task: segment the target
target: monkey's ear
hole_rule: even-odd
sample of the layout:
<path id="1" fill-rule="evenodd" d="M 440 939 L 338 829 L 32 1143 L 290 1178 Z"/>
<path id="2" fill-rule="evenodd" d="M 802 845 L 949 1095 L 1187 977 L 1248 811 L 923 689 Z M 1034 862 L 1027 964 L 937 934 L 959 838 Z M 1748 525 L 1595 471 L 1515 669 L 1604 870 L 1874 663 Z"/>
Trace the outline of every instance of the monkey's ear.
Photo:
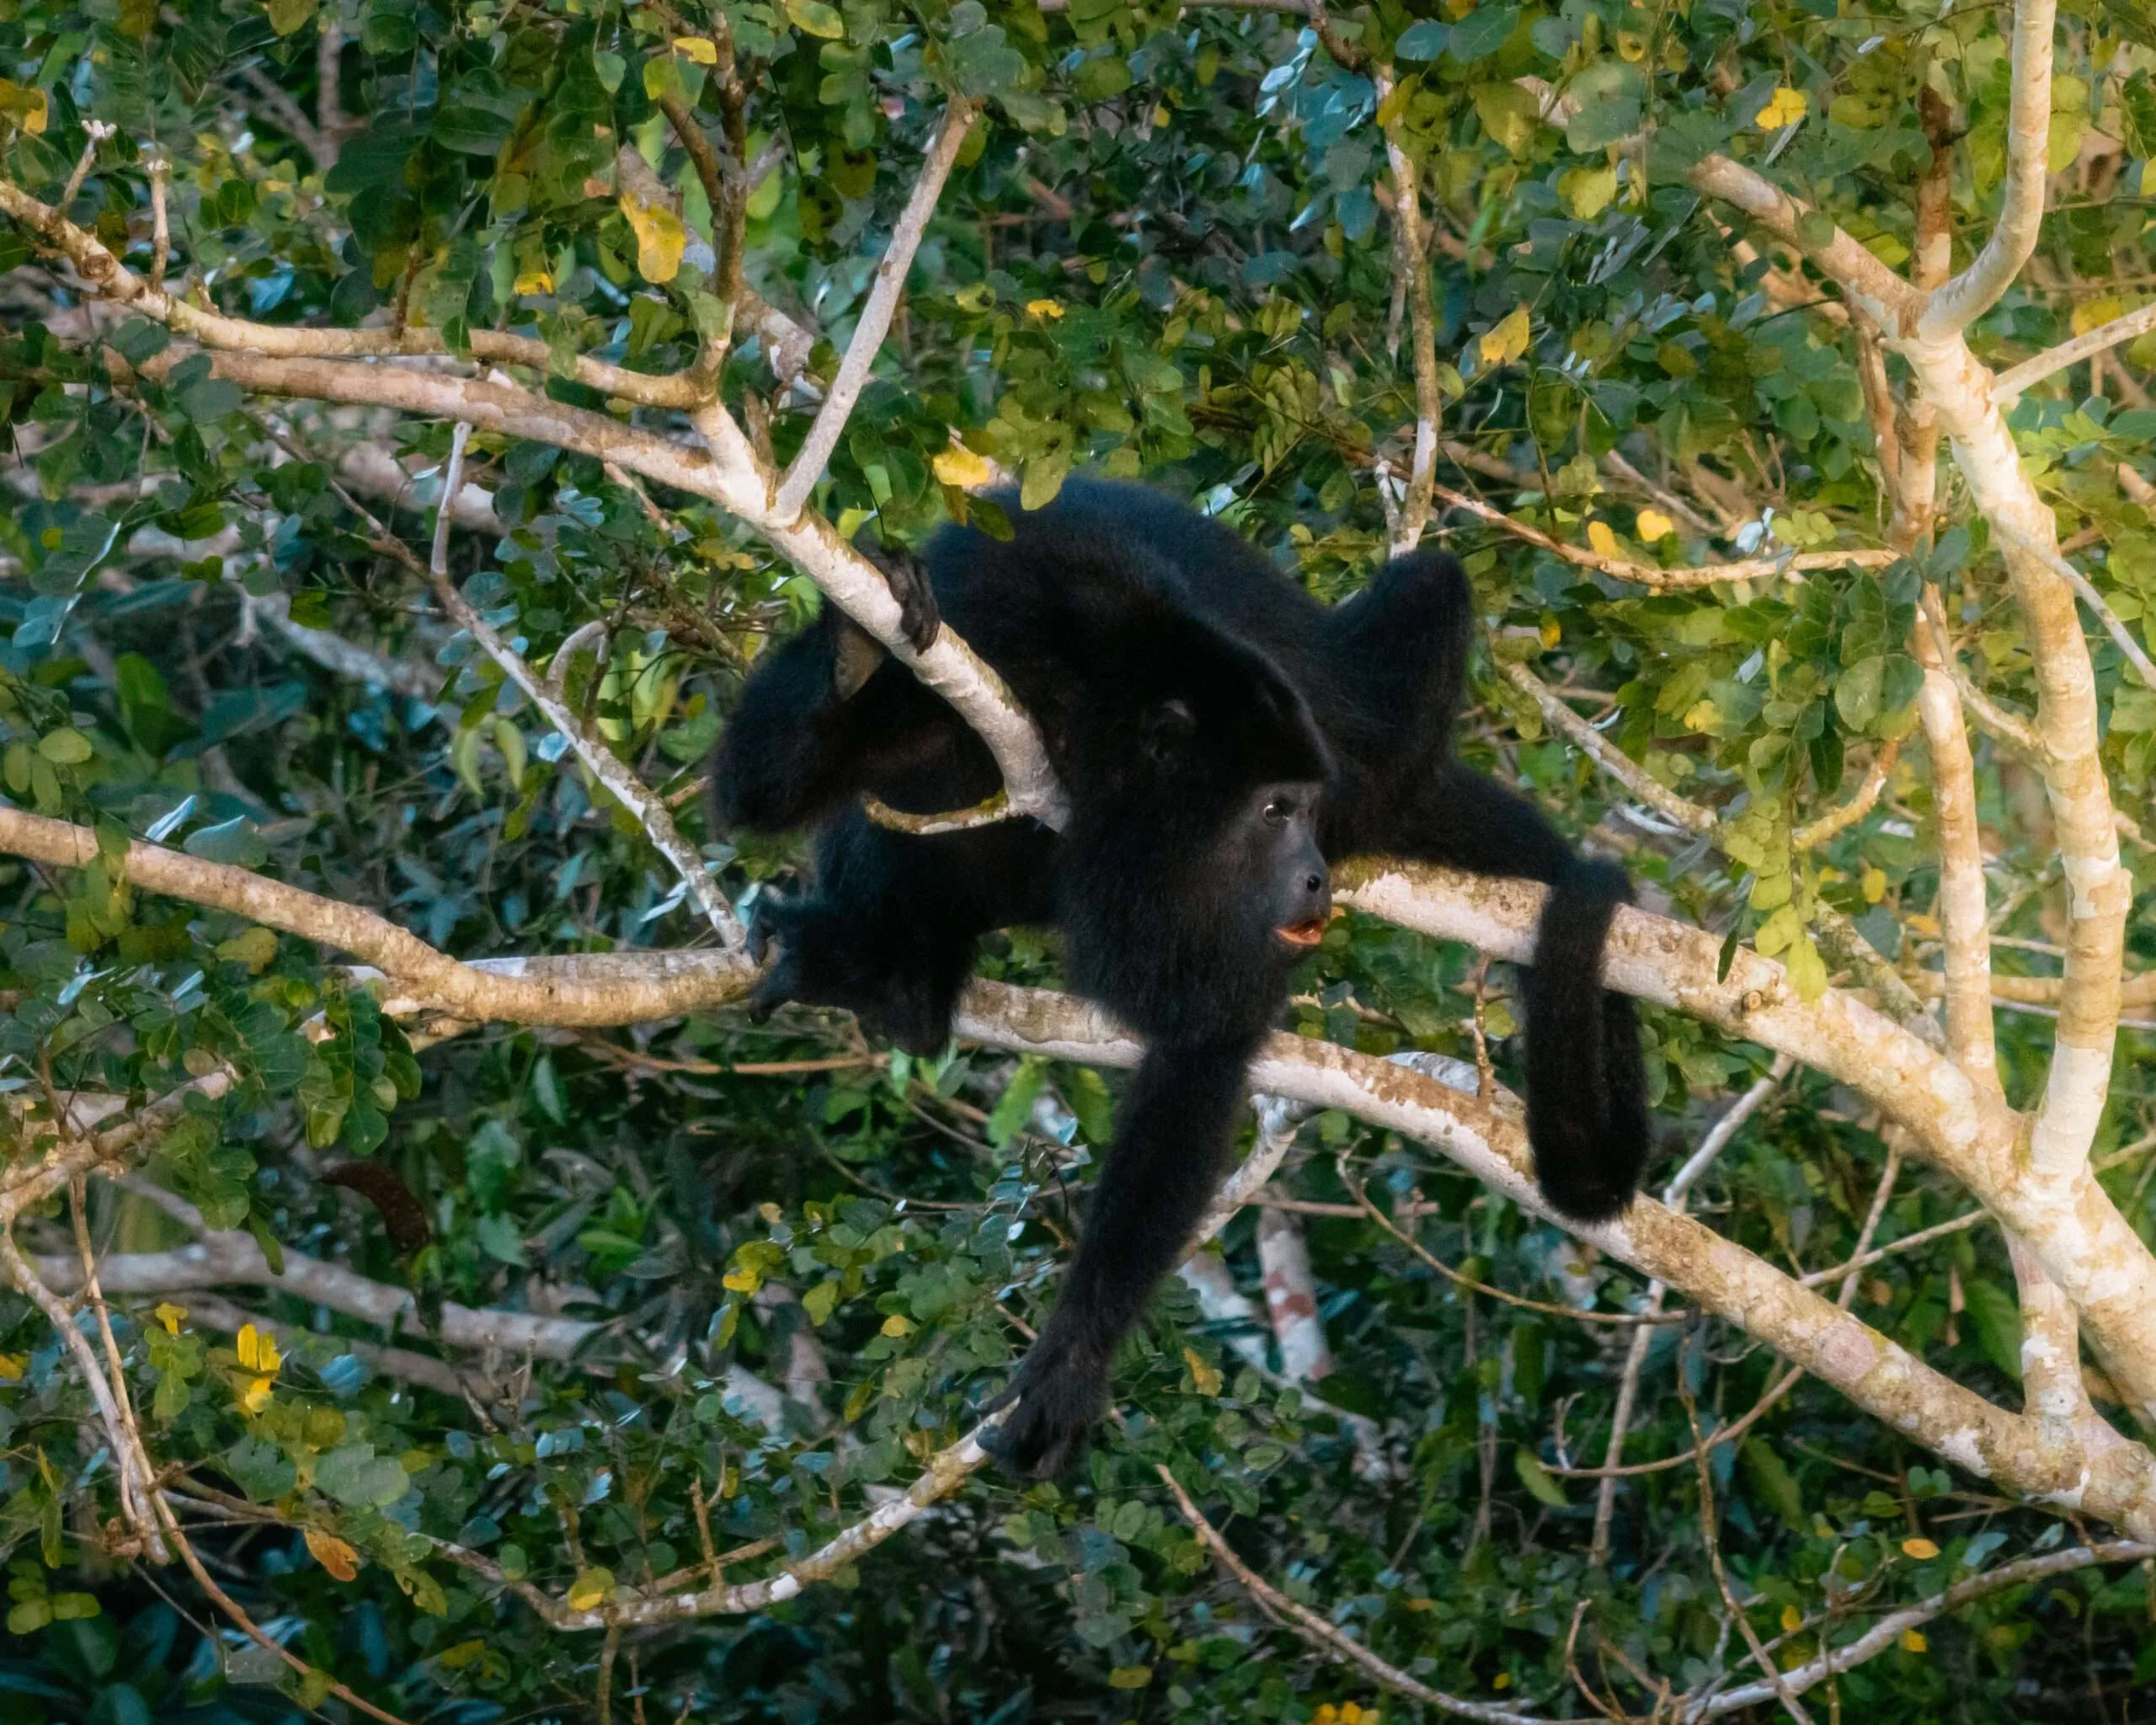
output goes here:
<path id="1" fill-rule="evenodd" d="M 1171 698 L 1155 704 L 1143 714 L 1140 723 L 1140 745 L 1147 758 L 1162 765 L 1177 756 L 1197 730 L 1197 720 L 1190 706 L 1180 698 Z"/>

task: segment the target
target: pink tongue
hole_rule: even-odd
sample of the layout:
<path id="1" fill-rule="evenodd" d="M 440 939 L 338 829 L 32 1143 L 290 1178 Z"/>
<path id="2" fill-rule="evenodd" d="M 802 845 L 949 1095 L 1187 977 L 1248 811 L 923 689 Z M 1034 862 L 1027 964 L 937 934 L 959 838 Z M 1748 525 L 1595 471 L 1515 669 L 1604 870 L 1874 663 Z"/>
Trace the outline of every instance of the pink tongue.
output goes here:
<path id="1" fill-rule="evenodd" d="M 1323 935 L 1323 924 L 1315 919 L 1299 923 L 1281 927 L 1275 932 L 1285 941 L 1295 946 L 1315 946 L 1321 941 Z"/>

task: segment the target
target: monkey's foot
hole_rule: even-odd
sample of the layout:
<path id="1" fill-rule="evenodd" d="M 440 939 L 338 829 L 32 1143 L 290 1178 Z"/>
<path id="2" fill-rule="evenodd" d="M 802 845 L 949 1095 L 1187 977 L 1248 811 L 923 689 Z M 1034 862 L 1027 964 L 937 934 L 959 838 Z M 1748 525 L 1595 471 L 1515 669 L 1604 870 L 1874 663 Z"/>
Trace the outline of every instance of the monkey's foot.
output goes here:
<path id="1" fill-rule="evenodd" d="M 890 593 L 900 607 L 901 633 L 916 652 L 925 651 L 934 640 L 941 626 L 940 612 L 925 569 L 908 550 L 868 544 L 864 540 L 857 546 L 882 573 Z"/>
<path id="2" fill-rule="evenodd" d="M 990 1413 L 1017 1404 L 1006 1417 L 991 1445 L 1001 1461 L 1015 1471 L 1042 1479 L 1061 1474 L 1085 1454 L 1091 1430 L 1108 1407 L 1110 1385 L 1107 1363 L 1094 1349 L 1059 1345 L 1045 1338 L 1030 1351 L 1007 1388 L 985 1410 Z"/>
<path id="3" fill-rule="evenodd" d="M 749 1000 L 750 1021 L 763 1023 L 779 1006 L 793 1003 L 851 1011 L 868 1033 L 921 1058 L 934 1059 L 948 1047 L 955 986 L 940 989 L 919 975 L 910 954 L 878 953 L 875 932 L 847 921 L 823 900 L 766 892 L 760 895 L 748 933 L 748 951 L 755 962 L 766 966 Z"/>

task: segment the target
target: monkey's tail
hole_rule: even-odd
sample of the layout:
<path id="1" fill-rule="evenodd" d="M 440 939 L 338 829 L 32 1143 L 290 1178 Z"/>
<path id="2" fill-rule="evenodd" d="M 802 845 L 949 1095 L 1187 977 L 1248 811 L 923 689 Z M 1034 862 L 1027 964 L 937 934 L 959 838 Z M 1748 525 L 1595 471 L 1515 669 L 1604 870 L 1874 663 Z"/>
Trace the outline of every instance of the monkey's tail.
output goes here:
<path id="1" fill-rule="evenodd" d="M 1635 1194 L 1651 1146 L 1651 1124 L 1637 1022 L 1630 998 L 1604 989 L 1601 976 L 1605 940 L 1616 909 L 1632 898 L 1624 870 L 1607 862 L 1577 858 L 1559 873 L 1540 918 L 1534 962 L 1524 978 L 1528 1127 L 1538 1183 L 1552 1204 L 1566 1216 L 1587 1222 L 1607 1220 L 1622 1210 Z"/>

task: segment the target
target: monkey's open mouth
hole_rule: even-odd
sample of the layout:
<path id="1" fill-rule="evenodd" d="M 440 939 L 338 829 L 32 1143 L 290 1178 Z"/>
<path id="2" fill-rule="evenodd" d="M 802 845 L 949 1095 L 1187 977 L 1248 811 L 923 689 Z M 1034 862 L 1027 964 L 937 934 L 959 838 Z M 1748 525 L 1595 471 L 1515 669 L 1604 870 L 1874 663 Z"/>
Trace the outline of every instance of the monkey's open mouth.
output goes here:
<path id="1" fill-rule="evenodd" d="M 1278 927 L 1274 931 L 1277 937 L 1289 946 L 1305 948 L 1313 948 L 1322 941 L 1326 922 L 1323 918 L 1312 918 L 1296 923 Z"/>

